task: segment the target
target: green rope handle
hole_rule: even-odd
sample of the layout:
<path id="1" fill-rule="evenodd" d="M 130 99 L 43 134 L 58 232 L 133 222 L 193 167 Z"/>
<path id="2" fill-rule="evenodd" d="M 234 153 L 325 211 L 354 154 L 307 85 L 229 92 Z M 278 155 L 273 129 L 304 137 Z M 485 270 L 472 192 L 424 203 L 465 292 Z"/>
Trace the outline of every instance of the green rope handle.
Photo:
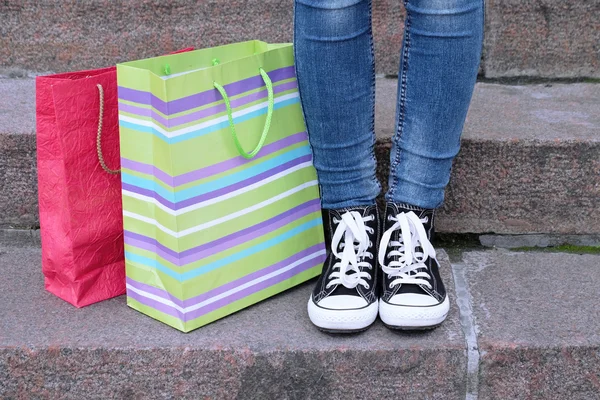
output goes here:
<path id="1" fill-rule="evenodd" d="M 256 156 L 263 146 L 270 128 L 273 113 L 274 103 L 274 95 L 272 82 L 267 73 L 260 67 L 260 72 L 268 92 L 268 106 L 267 115 L 263 131 L 259 142 L 255 148 L 249 154 L 244 150 L 238 138 L 234 122 L 229 98 L 223 86 L 215 82 L 214 81 L 214 86 L 220 93 L 224 100 L 227 111 L 230 128 L 233 139 L 239 153 L 243 158 L 250 159 Z"/>

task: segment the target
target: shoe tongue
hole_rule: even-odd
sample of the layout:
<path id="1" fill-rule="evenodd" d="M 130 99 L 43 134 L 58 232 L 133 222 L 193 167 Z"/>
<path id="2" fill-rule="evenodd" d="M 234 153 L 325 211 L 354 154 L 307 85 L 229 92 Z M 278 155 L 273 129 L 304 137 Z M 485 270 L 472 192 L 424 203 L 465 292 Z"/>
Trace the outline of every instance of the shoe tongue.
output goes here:
<path id="1" fill-rule="evenodd" d="M 355 207 L 348 207 L 340 209 L 331 210 L 330 212 L 334 215 L 339 218 L 347 212 L 351 212 L 355 211 L 360 213 L 364 217 L 372 214 L 377 218 L 376 210 L 375 206 L 359 206 Z M 358 290 L 358 286 L 354 288 L 348 288 L 341 284 L 338 284 L 335 289 L 331 292 L 330 296 L 343 295 L 350 295 L 359 296 Z M 367 224 L 373 224 L 371 222 Z"/>
<path id="2" fill-rule="evenodd" d="M 358 206 L 354 207 L 348 207 L 339 209 L 331 210 L 329 212 L 339 218 L 343 215 L 348 212 L 357 212 L 361 214 L 362 216 L 366 216 L 369 215 L 369 211 L 373 211 L 368 209 L 372 207 L 373 206 Z"/>
<path id="3" fill-rule="evenodd" d="M 432 232 L 432 225 L 434 214 L 434 210 L 430 209 L 424 209 L 406 204 L 392 203 L 388 203 L 386 209 L 386 215 L 391 215 L 396 216 L 396 214 L 413 212 L 421 219 L 427 217 L 427 222 L 423 223 L 428 239 L 431 240 Z M 430 295 L 422 289 L 420 285 L 412 284 L 402 284 L 396 293 L 400 294 L 405 293 Z M 400 241 L 400 231 L 395 231 L 392 236 L 393 240 L 397 240 Z M 416 246 L 413 250 L 417 252 L 422 252 L 423 250 L 420 246 Z M 426 271 L 426 268 L 420 268 L 411 273 L 414 274 L 420 271 Z M 393 225 L 393 221 L 388 222 L 386 217 L 386 223 Z"/>
<path id="4" fill-rule="evenodd" d="M 393 203 L 387 203 L 386 210 L 386 223 L 391 222 L 390 226 L 393 225 L 393 222 L 387 220 L 387 215 L 391 215 L 395 216 L 401 213 L 407 213 L 412 212 L 416 214 L 419 219 L 427 218 L 427 222 L 423 222 L 423 225 L 427 234 L 429 240 L 433 239 L 432 238 L 432 226 L 434 215 L 434 209 L 424 209 L 419 207 L 413 206 L 407 204 Z"/>

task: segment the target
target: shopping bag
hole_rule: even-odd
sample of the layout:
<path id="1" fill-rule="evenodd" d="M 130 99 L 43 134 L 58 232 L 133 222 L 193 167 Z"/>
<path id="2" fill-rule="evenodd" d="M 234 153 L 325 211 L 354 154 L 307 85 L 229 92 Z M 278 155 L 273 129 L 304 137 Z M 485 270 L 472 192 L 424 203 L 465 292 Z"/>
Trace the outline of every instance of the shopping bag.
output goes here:
<path id="1" fill-rule="evenodd" d="M 175 55 L 118 64 L 119 114 L 125 250 L 128 306 L 185 332 L 195 329 L 297 285 L 318 275 L 325 257 L 322 221 L 318 186 L 300 104 L 295 74 L 292 45 L 288 44 L 271 45 L 257 40 Z"/>
<path id="2" fill-rule="evenodd" d="M 42 268 L 47 290 L 77 307 L 81 307 L 125 293 L 125 276 L 123 242 L 121 190 L 119 171 L 119 146 L 116 67 L 57 74 L 36 77 L 36 129 L 39 205 L 42 248 Z M 194 50 L 190 48 L 181 51 Z"/>

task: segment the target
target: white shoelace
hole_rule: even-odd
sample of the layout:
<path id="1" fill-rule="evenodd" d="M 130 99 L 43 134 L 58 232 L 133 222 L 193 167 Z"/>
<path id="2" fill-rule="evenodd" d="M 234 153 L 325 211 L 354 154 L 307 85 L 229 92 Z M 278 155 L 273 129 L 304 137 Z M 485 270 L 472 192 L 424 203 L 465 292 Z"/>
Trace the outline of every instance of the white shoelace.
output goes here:
<path id="1" fill-rule="evenodd" d="M 347 288 L 352 289 L 360 284 L 368 290 L 370 286 L 365 279 L 371 279 L 371 275 L 366 271 L 361 271 L 361 267 L 371 268 L 371 264 L 363 260 L 367 258 L 373 259 L 373 254 L 367 251 L 371 244 L 367 233 L 373 233 L 374 229 L 365 225 L 365 222 L 374 220 L 374 216 L 363 217 L 358 211 L 345 212 L 340 219 L 334 218 L 333 222 L 338 225 L 332 238 L 331 248 L 333 254 L 338 260 L 333 267 L 334 271 L 329 275 L 328 279 L 331 279 L 325 288 L 329 288 L 334 285 L 341 284 Z"/>
<path id="2" fill-rule="evenodd" d="M 379 250 L 378 259 L 383 271 L 391 278 L 396 278 L 390 284 L 390 288 L 400 284 L 411 284 L 424 285 L 431 289 L 431 284 L 425 279 L 430 279 L 430 275 L 426 272 L 422 271 L 416 271 L 422 268 L 426 268 L 425 262 L 428 257 L 436 258 L 435 250 L 429 240 L 423 224 L 429 221 L 427 217 L 420 219 L 413 211 L 406 213 L 400 213 L 396 217 L 388 216 L 388 220 L 395 221 L 394 225 L 383 233 Z M 387 254 L 392 257 L 396 256 L 399 257 L 397 261 L 390 261 L 389 265 L 385 265 L 386 253 L 389 247 L 393 249 Z M 399 241 L 390 241 L 392 235 L 397 230 L 401 231 Z M 418 251 L 419 246 L 423 251 Z"/>

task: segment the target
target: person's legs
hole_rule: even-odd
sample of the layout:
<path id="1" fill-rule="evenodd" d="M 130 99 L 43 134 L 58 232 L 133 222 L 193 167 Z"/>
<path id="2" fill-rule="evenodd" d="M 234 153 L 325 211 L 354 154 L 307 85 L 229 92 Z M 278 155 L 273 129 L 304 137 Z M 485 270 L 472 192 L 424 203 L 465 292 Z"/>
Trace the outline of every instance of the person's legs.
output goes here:
<path id="1" fill-rule="evenodd" d="M 445 188 L 449 180 L 452 161 L 459 151 L 461 134 L 478 72 L 483 36 L 483 0 L 405 0 L 406 16 L 403 47 L 400 59 L 397 110 L 396 119 L 397 123 L 391 156 L 389 184 L 386 200 L 431 209 L 439 207 L 443 201 Z"/>
<path id="2" fill-rule="evenodd" d="M 315 165 L 320 183 L 328 255 L 323 267 L 323 271 L 309 299 L 308 310 L 311 321 L 319 328 L 330 331 L 355 331 L 365 329 L 375 321 L 378 310 L 376 290 L 377 263 L 375 254 L 380 235 L 380 223 L 375 200 L 381 189 L 375 175 L 376 171 L 374 152 L 374 110 L 375 80 L 371 25 L 371 0 L 295 0 L 295 31 L 294 38 L 298 84 Z"/>
<path id="3" fill-rule="evenodd" d="M 383 287 L 379 307 L 380 318 L 390 327 L 402 329 L 427 328 L 439 325 L 447 315 L 449 303 L 439 272 L 435 251 L 430 242 L 434 226 L 434 209 L 442 205 L 445 188 L 449 180 L 452 162 L 459 150 L 461 134 L 476 79 L 481 53 L 484 17 L 482 0 L 405 0 L 407 14 L 400 62 L 397 115 L 397 130 L 393 142 L 384 229 L 378 256 L 382 272 Z"/>
<path id="4" fill-rule="evenodd" d="M 336 209 L 352 206 L 372 205 L 381 189 L 376 178 L 376 163 L 373 151 L 375 139 L 374 130 L 375 75 L 371 23 L 371 0 L 295 0 L 295 25 L 294 40 L 297 78 L 315 165 L 321 187 L 322 206 L 326 209 Z"/>

